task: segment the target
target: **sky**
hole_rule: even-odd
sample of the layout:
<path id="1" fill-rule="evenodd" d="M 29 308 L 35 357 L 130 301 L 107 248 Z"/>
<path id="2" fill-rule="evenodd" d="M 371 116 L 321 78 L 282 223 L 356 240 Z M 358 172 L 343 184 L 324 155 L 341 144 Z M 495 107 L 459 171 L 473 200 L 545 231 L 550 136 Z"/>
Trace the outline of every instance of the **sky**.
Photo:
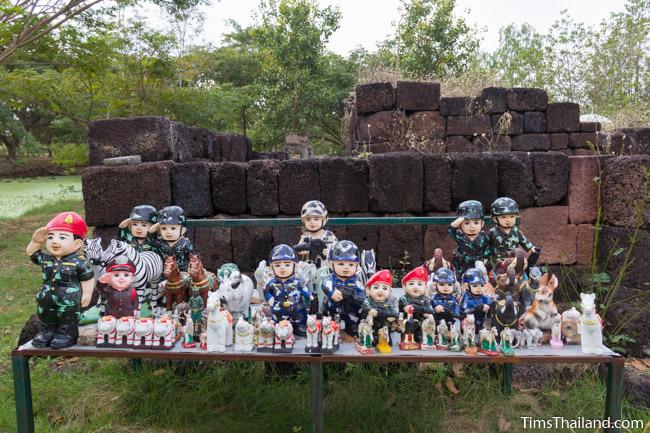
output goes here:
<path id="1" fill-rule="evenodd" d="M 481 40 L 482 48 L 487 51 L 492 51 L 497 48 L 499 40 L 499 29 L 511 23 L 520 24 L 527 22 L 541 32 L 545 32 L 560 15 L 561 10 L 567 9 L 574 18 L 589 25 L 597 25 L 612 12 L 621 12 L 624 8 L 624 0 L 457 0 L 457 13 L 462 14 L 470 24 L 485 29 Z M 360 45 L 370 51 L 374 50 L 378 42 L 387 38 L 393 31 L 393 24 L 399 17 L 399 0 L 318 0 L 321 6 L 338 6 L 343 14 L 339 30 L 330 38 L 329 47 L 334 52 L 345 55 Z M 244 26 L 253 23 L 251 16 L 259 4 L 259 0 L 211 0 L 211 4 L 204 8 L 206 20 L 199 40 L 219 45 L 223 34 L 228 32 L 229 28 L 224 22 L 230 18 Z"/>

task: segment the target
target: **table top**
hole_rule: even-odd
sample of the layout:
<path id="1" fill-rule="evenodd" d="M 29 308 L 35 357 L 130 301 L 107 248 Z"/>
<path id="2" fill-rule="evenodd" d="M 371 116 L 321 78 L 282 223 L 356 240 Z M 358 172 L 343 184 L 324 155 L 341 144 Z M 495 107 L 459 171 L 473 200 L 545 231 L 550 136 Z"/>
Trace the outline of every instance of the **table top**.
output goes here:
<path id="1" fill-rule="evenodd" d="M 305 352 L 306 338 L 297 338 L 292 353 L 244 352 L 235 352 L 231 345 L 224 353 L 210 352 L 196 348 L 183 348 L 179 342 L 170 350 L 135 349 L 129 348 L 101 348 L 93 346 L 74 346 L 66 349 L 36 348 L 29 342 L 13 350 L 11 356 L 56 356 L 165 359 L 169 360 L 258 361 L 321 363 L 362 362 L 405 362 L 409 363 L 428 362 L 493 363 L 623 363 L 625 358 L 606 347 L 601 355 L 582 354 L 580 345 L 566 345 L 561 349 L 553 349 L 549 344 L 534 348 L 515 349 L 515 356 L 490 356 L 481 353 L 470 355 L 464 352 L 453 352 L 446 350 L 402 351 L 395 342 L 391 353 L 386 354 L 376 353 L 372 355 L 363 355 L 356 350 L 354 343 L 342 342 L 338 351 L 332 354 L 314 354 Z"/>

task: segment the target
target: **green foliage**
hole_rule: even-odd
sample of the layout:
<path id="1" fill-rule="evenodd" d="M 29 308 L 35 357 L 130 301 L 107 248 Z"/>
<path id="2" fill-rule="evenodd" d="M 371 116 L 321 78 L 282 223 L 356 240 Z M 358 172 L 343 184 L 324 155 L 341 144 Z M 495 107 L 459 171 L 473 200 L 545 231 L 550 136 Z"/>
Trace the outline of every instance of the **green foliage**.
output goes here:
<path id="1" fill-rule="evenodd" d="M 59 143 L 52 145 L 53 161 L 56 164 L 63 167 L 69 171 L 74 172 L 76 168 L 84 166 L 88 164 L 88 145 L 84 143 Z"/>

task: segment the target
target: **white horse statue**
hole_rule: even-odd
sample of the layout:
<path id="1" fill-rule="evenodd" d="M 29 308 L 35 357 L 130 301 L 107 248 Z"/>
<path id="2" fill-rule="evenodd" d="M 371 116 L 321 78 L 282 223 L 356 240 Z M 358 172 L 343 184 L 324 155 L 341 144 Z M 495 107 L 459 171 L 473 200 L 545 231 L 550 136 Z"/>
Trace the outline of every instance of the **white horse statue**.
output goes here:
<path id="1" fill-rule="evenodd" d="M 338 348 L 339 342 L 339 336 L 340 328 L 339 324 L 335 321 L 329 316 L 324 316 L 322 320 L 322 351 L 333 351 Z"/>
<path id="2" fill-rule="evenodd" d="M 242 352 L 249 352 L 253 350 L 254 342 L 254 326 L 250 323 L 244 319 L 244 317 L 240 316 L 235 326 L 235 339 L 234 350 Z"/>
<path id="3" fill-rule="evenodd" d="M 433 315 L 429 315 L 426 319 L 424 319 L 421 325 L 422 338 L 421 349 L 424 350 L 436 350 L 436 327 L 435 320 Z"/>
<path id="4" fill-rule="evenodd" d="M 322 322 L 318 319 L 316 314 L 308 315 L 306 323 L 307 338 L 305 350 L 307 353 L 315 351 L 319 348 L 319 339 L 321 336 Z"/>
<path id="5" fill-rule="evenodd" d="M 602 331 L 602 322 L 600 316 L 596 313 L 595 302 L 595 293 L 588 294 L 580 293 L 581 298 L 582 314 L 580 318 L 580 327 L 582 353 L 589 354 L 603 354 Z"/>
<path id="6" fill-rule="evenodd" d="M 233 319 L 229 312 L 222 308 L 218 292 L 209 292 L 206 308 L 207 313 L 207 350 L 211 352 L 226 352 L 226 346 L 232 345 L 233 332 L 232 327 Z"/>

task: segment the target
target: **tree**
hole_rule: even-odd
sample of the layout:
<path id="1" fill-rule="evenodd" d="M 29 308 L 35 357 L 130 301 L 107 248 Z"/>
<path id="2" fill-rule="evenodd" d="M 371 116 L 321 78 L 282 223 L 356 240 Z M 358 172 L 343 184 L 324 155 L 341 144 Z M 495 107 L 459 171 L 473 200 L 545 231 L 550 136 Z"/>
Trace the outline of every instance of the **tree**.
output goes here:
<path id="1" fill-rule="evenodd" d="M 457 17 L 454 13 L 456 4 L 455 0 L 402 0 L 402 14 L 397 25 L 397 33 L 395 37 L 389 44 L 397 52 L 398 69 L 404 74 L 415 78 L 434 77 L 438 79 L 459 74 L 465 71 L 479 49 L 478 31 L 470 27 L 462 17 Z"/>
<path id="2" fill-rule="evenodd" d="M 501 29 L 499 47 L 490 57 L 489 61 L 491 69 L 497 71 L 500 79 L 509 84 L 525 87 L 543 87 L 547 82 L 548 78 L 546 53 L 544 36 L 536 31 L 531 25 L 525 23 L 518 27 L 512 24 Z"/>
<path id="3" fill-rule="evenodd" d="M 29 145 L 32 147 L 36 147 L 37 143 L 28 131 L 26 131 L 21 123 L 10 109 L 0 101 L 0 143 L 6 147 L 7 151 L 7 156 L 10 161 L 16 161 L 18 149 L 21 146 Z"/>

